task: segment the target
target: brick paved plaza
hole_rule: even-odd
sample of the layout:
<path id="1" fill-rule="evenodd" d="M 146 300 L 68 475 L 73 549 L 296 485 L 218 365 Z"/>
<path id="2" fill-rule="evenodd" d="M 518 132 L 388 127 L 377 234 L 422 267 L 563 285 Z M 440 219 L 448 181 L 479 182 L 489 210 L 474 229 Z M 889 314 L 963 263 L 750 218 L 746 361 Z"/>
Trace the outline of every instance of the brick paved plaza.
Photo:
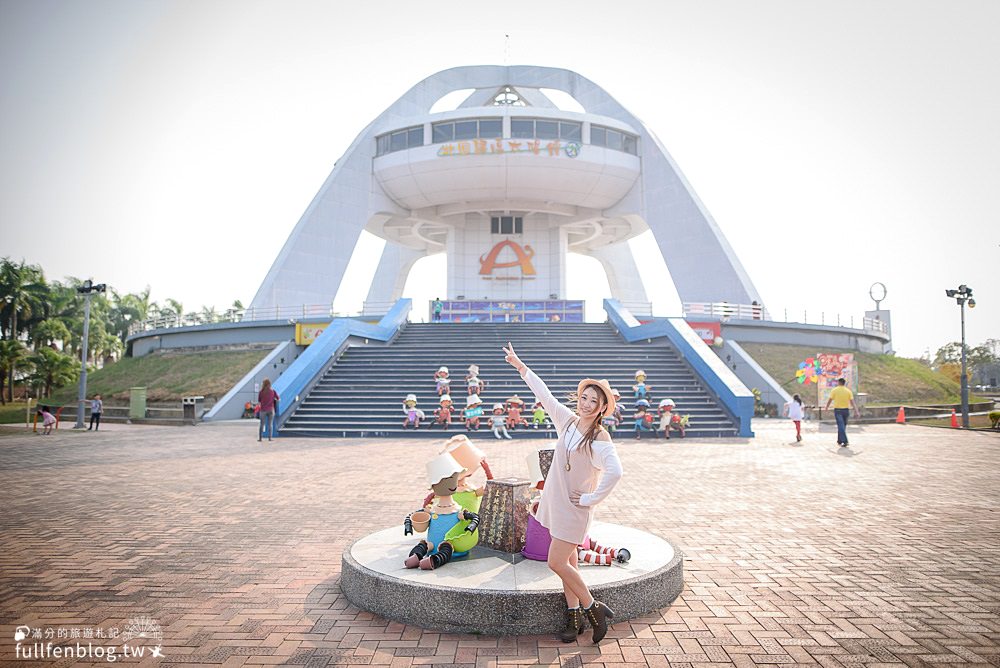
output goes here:
<path id="1" fill-rule="evenodd" d="M 501 638 L 442 634 L 379 619 L 350 605 L 337 588 L 343 549 L 358 536 L 399 522 L 424 495 L 424 465 L 438 441 L 353 441 L 286 439 L 258 445 L 253 422 L 178 428 L 109 425 L 98 434 L 62 429 L 50 438 L 0 429 L 0 487 L 3 491 L 0 568 L 0 665 L 39 663 L 15 657 L 14 627 L 90 630 L 123 629 L 134 617 L 151 616 L 162 628 L 162 658 L 143 659 L 147 665 L 497 665 L 713 666 L 730 665 L 1000 665 L 1000 436 L 889 424 L 853 429 L 851 451 L 837 453 L 834 430 L 809 425 L 804 444 L 797 447 L 789 423 L 756 421 L 755 440 L 618 441 L 626 477 L 597 515 L 602 520 L 642 527 L 671 541 L 686 553 L 684 591 L 671 607 L 614 626 L 605 642 L 564 645 L 548 635 Z M 526 474 L 524 457 L 537 443 L 482 440 L 495 475 Z M 74 665 L 74 659 L 42 661 L 48 665 Z"/>

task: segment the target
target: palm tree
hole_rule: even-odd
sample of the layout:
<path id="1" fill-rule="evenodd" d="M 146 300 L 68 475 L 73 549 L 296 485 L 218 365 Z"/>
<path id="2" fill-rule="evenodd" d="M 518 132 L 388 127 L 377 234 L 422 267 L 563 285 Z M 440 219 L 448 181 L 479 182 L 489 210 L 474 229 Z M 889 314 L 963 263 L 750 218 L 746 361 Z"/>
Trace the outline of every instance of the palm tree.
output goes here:
<path id="1" fill-rule="evenodd" d="M 28 351 L 20 341 L 8 339 L 6 340 L 0 340 L 0 404 L 5 404 L 4 395 L 4 384 L 7 378 L 7 372 L 26 357 Z M 13 401 L 13 385 L 11 382 L 10 389 L 10 400 Z"/>
<path id="2" fill-rule="evenodd" d="M 26 264 L 23 260 L 18 265 L 7 258 L 3 258 L 0 263 L 0 334 L 4 333 L 2 323 L 10 322 L 5 339 L 14 340 L 18 339 L 20 330 L 29 328 L 36 322 L 44 319 L 44 305 L 47 301 L 47 288 L 42 270 L 39 266 Z M 13 397 L 16 360 L 11 360 L 7 369 L 10 396 Z M 18 313 L 23 316 L 19 324 Z"/>
<path id="3" fill-rule="evenodd" d="M 53 388 L 60 387 L 73 382 L 79 377 L 80 369 L 80 362 L 73 357 L 47 347 L 42 347 L 29 358 L 35 370 L 34 377 L 44 385 L 43 396 L 50 397 Z"/>

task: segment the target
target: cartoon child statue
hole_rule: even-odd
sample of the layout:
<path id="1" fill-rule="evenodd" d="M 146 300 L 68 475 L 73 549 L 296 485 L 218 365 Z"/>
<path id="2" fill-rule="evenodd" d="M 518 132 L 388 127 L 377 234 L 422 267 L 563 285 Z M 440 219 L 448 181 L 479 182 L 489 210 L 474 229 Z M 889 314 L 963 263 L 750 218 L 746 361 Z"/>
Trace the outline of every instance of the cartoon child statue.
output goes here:
<path id="1" fill-rule="evenodd" d="M 504 406 L 501 402 L 493 405 L 493 414 L 490 420 L 493 433 L 497 439 L 512 439 L 507 429 L 506 425 L 507 417 L 504 413 Z"/>
<path id="2" fill-rule="evenodd" d="M 536 399 L 536 400 L 533 406 L 532 421 L 532 427 L 537 430 L 541 426 L 545 426 L 547 422 L 547 416 L 544 408 L 541 402 Z"/>
<path id="3" fill-rule="evenodd" d="M 479 371 L 478 365 L 473 365 L 468 366 L 468 372 L 466 378 L 466 382 L 469 395 L 480 394 L 485 390 L 485 382 L 478 377 Z"/>
<path id="4" fill-rule="evenodd" d="M 415 394 L 411 393 L 406 395 L 402 405 L 402 409 L 405 416 L 403 423 L 403 429 L 410 427 L 415 429 L 419 428 L 420 420 L 425 417 L 424 412 L 416 407 L 418 402 Z"/>
<path id="5" fill-rule="evenodd" d="M 477 394 L 472 394 L 467 397 L 466 403 L 466 407 L 464 411 L 464 418 L 467 431 L 475 430 L 478 431 L 480 419 L 483 414 L 483 410 L 481 406 L 482 401 Z"/>
<path id="6" fill-rule="evenodd" d="M 650 399 L 652 386 L 646 385 L 646 372 L 640 369 L 635 372 L 635 379 L 636 383 L 633 387 L 634 395 L 634 399 Z"/>
<path id="7" fill-rule="evenodd" d="M 465 470 L 459 477 L 457 490 L 454 496 L 455 501 L 465 509 L 474 512 L 478 512 L 480 507 L 481 499 L 485 492 L 485 484 L 474 488 L 470 482 L 473 475 L 481 468 L 485 474 L 487 480 L 493 480 L 493 475 L 486 458 L 486 454 L 480 449 L 463 433 L 450 438 L 442 451 L 451 454 Z M 425 506 L 431 502 L 432 496 L 425 499 Z"/>
<path id="8" fill-rule="evenodd" d="M 515 430 L 518 425 L 528 426 L 528 422 L 522 415 L 525 405 L 523 400 L 516 394 L 515 394 L 507 400 L 506 404 L 507 414 L 506 425 L 509 430 Z"/>
<path id="9" fill-rule="evenodd" d="M 440 397 L 439 404 L 439 408 L 435 409 L 434 413 L 435 417 L 435 422 L 430 426 L 438 425 L 442 425 L 446 432 L 451 424 L 451 416 L 454 411 L 452 399 L 447 393 Z"/>
<path id="10" fill-rule="evenodd" d="M 412 535 L 413 531 L 427 532 L 427 537 L 413 547 L 404 563 L 406 568 L 436 569 L 456 558 L 465 557 L 478 541 L 479 516 L 474 512 L 465 509 L 455 501 L 454 496 L 458 490 L 459 480 L 466 470 L 450 453 L 444 452 L 427 463 L 428 478 L 434 497 L 428 507 L 411 513 L 404 522 L 404 535 Z"/>
<path id="11" fill-rule="evenodd" d="M 450 380 L 448 367 L 442 365 L 434 375 L 434 379 L 436 383 L 436 388 L 438 396 L 450 393 Z"/>

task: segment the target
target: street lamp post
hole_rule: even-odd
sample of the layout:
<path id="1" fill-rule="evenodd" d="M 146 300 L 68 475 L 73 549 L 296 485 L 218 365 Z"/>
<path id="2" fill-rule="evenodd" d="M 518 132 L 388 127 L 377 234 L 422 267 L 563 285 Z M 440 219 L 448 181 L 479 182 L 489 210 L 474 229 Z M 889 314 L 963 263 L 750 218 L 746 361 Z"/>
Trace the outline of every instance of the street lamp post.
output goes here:
<path id="1" fill-rule="evenodd" d="M 975 300 L 972 296 L 974 290 L 962 283 L 957 290 L 946 289 L 946 296 L 955 298 L 960 308 L 961 320 L 961 379 L 960 383 L 961 393 L 962 424 L 965 429 L 969 429 L 969 402 L 966 347 L 965 338 L 965 319 L 964 310 L 966 302 L 970 308 L 974 308 L 976 304 Z"/>
<path id="2" fill-rule="evenodd" d="M 81 286 L 77 288 L 77 292 L 84 295 L 85 301 L 83 334 L 82 343 L 82 366 L 78 390 L 78 402 L 75 429 L 83 428 L 85 409 L 89 326 L 91 299 L 94 292 L 104 293 L 106 289 L 106 284 L 94 284 L 88 278 Z"/>

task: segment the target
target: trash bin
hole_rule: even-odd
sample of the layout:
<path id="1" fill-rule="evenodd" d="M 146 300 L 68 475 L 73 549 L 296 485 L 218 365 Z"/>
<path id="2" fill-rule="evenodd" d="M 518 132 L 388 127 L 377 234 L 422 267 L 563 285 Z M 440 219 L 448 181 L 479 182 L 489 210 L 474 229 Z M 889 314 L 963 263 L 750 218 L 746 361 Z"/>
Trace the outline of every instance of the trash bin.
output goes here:
<path id="1" fill-rule="evenodd" d="M 146 412 L 147 408 L 146 403 L 146 387 L 131 387 L 130 392 L 129 419 L 142 419 L 146 417 Z"/>
<path id="2" fill-rule="evenodd" d="M 191 424 L 195 424 L 200 418 L 202 412 L 204 397 L 201 396 L 182 397 L 183 420 Z"/>

